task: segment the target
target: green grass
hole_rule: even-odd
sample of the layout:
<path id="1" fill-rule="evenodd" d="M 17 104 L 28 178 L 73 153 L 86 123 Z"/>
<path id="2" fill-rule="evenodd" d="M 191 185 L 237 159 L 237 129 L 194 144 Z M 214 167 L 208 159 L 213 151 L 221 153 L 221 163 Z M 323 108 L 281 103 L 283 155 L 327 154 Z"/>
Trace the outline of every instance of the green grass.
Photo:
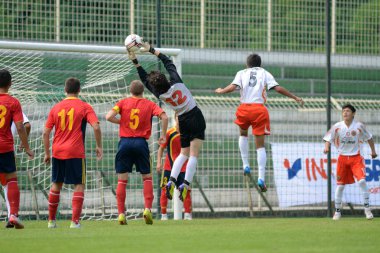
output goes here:
<path id="1" fill-rule="evenodd" d="M 57 229 L 47 230 L 47 222 L 27 221 L 25 230 L 3 230 L 0 234 L 1 252 L 36 252 L 40 253 L 49 252 L 85 252 L 89 253 L 118 252 L 198 252 L 216 253 L 227 252 L 293 252 L 377 252 L 380 242 L 377 238 L 380 231 L 380 220 L 367 221 L 363 218 L 344 218 L 337 222 L 324 218 L 266 218 L 256 219 L 198 219 L 191 221 L 170 221 L 166 222 L 156 221 L 153 226 L 146 226 L 142 220 L 132 221 L 126 226 L 120 226 L 114 221 L 86 221 L 82 222 L 83 227 L 78 230 L 68 229 L 69 221 L 59 221 Z"/>

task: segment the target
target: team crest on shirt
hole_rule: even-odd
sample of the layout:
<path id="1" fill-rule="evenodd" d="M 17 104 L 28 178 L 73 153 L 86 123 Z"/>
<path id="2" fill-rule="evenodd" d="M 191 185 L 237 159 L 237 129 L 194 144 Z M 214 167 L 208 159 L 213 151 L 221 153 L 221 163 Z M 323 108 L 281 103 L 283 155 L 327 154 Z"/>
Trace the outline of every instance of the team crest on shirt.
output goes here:
<path id="1" fill-rule="evenodd" d="M 351 133 L 352 136 L 356 136 L 356 134 L 357 134 L 355 130 L 352 130 Z"/>

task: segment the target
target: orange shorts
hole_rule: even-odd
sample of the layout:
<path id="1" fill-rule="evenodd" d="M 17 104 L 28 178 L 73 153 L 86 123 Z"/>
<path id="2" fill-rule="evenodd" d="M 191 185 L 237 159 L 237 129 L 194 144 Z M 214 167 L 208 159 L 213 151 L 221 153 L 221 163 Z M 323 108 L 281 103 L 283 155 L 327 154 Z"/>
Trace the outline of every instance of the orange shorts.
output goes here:
<path id="1" fill-rule="evenodd" d="M 2 186 L 6 186 L 7 182 L 6 181 L 5 173 L 0 173 L 0 182 Z"/>
<path id="2" fill-rule="evenodd" d="M 269 114 L 267 108 L 262 104 L 242 104 L 237 108 L 236 115 L 236 119 L 234 122 L 242 129 L 247 130 L 252 125 L 252 131 L 253 135 L 270 135 L 270 125 Z"/>
<path id="3" fill-rule="evenodd" d="M 358 181 L 362 179 L 365 179 L 366 175 L 366 169 L 363 157 L 359 154 L 354 156 L 349 156 L 339 155 L 337 165 L 337 171 L 336 175 L 337 179 L 337 184 L 340 185 L 350 184 L 355 183 L 355 179 Z"/>

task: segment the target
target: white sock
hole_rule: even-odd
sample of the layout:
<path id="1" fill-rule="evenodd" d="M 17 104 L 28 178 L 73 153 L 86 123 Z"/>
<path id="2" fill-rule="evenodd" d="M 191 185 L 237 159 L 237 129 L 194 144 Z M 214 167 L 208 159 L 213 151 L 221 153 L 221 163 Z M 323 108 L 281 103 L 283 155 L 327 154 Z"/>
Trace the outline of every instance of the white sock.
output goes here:
<path id="1" fill-rule="evenodd" d="M 257 149 L 257 153 L 258 171 L 258 178 L 263 180 L 264 182 L 265 180 L 265 174 L 266 160 L 267 160 L 266 156 L 266 152 L 264 147 Z"/>
<path id="2" fill-rule="evenodd" d="M 337 185 L 335 193 L 335 208 L 338 210 L 340 210 L 342 206 L 342 201 L 343 191 L 345 187 L 345 185 Z"/>
<path id="3" fill-rule="evenodd" d="M 240 136 L 239 139 L 239 146 L 242 160 L 243 164 L 243 169 L 248 166 L 249 168 L 249 152 L 248 137 L 246 136 Z"/>
<path id="4" fill-rule="evenodd" d="M 365 180 L 366 179 L 361 179 L 358 183 L 360 188 L 361 188 L 363 196 L 364 204 L 365 207 L 369 207 L 369 190 L 367 186 L 367 184 Z"/>
<path id="5" fill-rule="evenodd" d="M 175 160 L 173 164 L 171 173 L 170 177 L 177 179 L 183 165 L 187 160 L 188 158 L 188 156 L 184 155 L 181 153 Z"/>
<path id="6" fill-rule="evenodd" d="M 190 183 L 192 182 L 194 175 L 196 171 L 197 161 L 197 157 L 193 156 L 190 156 L 189 160 L 187 164 L 185 178 L 186 181 Z"/>

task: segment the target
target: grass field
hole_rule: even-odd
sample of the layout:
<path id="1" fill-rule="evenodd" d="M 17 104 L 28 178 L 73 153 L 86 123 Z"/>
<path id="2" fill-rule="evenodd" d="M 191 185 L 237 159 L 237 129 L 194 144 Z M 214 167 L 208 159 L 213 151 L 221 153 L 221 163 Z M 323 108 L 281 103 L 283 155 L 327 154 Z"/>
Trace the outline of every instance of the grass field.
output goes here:
<path id="1" fill-rule="evenodd" d="M 338 222 L 325 218 L 257 218 L 253 219 L 198 219 L 191 221 L 172 221 L 162 222 L 157 220 L 153 226 L 145 225 L 142 220 L 129 221 L 128 226 L 120 226 L 114 221 L 83 221 L 81 229 L 68 229 L 69 221 L 59 221 L 57 229 L 47 229 L 47 222 L 25 221 L 26 229 L 22 230 L 8 229 L 1 229 L 0 236 L 1 252 L 26 252 L 30 253 L 61 252 L 77 252 L 92 253 L 115 252 L 208 252 L 261 252 L 265 253 L 276 252 L 345 252 L 378 252 L 380 245 L 378 237 L 380 230 L 380 219 L 368 221 L 363 218 L 343 218 Z"/>

